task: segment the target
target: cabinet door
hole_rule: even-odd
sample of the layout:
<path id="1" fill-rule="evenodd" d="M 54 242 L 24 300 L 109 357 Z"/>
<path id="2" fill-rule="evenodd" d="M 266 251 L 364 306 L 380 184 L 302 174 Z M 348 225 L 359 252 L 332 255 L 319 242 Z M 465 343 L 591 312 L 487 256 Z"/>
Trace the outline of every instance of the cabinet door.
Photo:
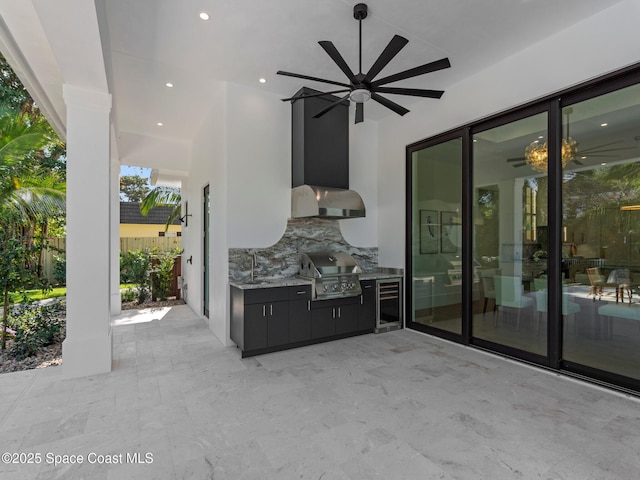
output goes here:
<path id="1" fill-rule="evenodd" d="M 267 306 L 263 304 L 251 304 L 245 305 L 244 316 L 244 352 L 267 347 Z"/>
<path id="2" fill-rule="evenodd" d="M 372 331 L 375 329 L 376 315 L 376 298 L 375 281 L 361 281 L 362 292 L 363 292 L 360 298 L 360 303 L 358 315 L 358 331 Z"/>
<path id="3" fill-rule="evenodd" d="M 267 317 L 267 346 L 270 347 L 282 345 L 289 343 L 289 311 L 288 306 L 289 302 L 274 302 L 269 304 L 266 304 L 265 309 Z"/>
<path id="4" fill-rule="evenodd" d="M 291 343 L 309 340 L 311 337 L 311 319 L 310 300 L 304 299 L 299 300 L 291 300 L 289 303 L 289 339 Z"/>
<path id="5" fill-rule="evenodd" d="M 326 307 L 312 310 L 311 315 L 311 337 L 314 339 L 328 337 L 335 335 L 335 325 L 336 321 L 335 316 L 337 307 Z"/>
<path id="6" fill-rule="evenodd" d="M 340 334 L 353 333 L 358 331 L 358 316 L 359 304 L 352 304 L 350 305 L 343 305 L 336 308 L 337 312 L 335 322 L 336 327 L 335 330 L 336 334 Z"/>

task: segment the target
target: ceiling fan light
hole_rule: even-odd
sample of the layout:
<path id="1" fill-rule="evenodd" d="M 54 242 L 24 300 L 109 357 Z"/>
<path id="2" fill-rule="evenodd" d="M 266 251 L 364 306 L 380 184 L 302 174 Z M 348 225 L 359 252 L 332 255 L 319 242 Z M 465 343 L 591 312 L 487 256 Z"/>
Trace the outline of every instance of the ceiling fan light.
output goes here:
<path id="1" fill-rule="evenodd" d="M 371 93 L 369 90 L 365 89 L 354 89 L 349 95 L 350 100 L 355 102 L 356 103 L 364 103 L 370 99 L 371 97 Z"/>

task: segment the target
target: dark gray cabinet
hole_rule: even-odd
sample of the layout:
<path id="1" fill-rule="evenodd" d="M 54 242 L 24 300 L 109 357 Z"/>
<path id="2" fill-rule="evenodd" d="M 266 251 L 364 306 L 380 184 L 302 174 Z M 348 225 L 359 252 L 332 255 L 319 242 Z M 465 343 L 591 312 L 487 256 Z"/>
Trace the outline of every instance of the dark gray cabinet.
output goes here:
<path id="1" fill-rule="evenodd" d="M 243 289 L 232 285 L 230 289 L 231 338 L 242 351 L 243 357 L 275 351 L 373 331 L 375 323 L 375 290 L 363 289 L 363 296 L 329 300 L 311 301 L 311 285 L 284 287 L 272 287 Z"/>
<path id="2" fill-rule="evenodd" d="M 354 333 L 358 331 L 358 317 L 359 309 L 358 302 L 350 305 L 345 305 L 337 307 L 336 315 L 335 332 L 338 335 L 343 334 Z"/>
<path id="3" fill-rule="evenodd" d="M 257 350 L 284 345 L 289 342 L 289 300 L 287 287 L 279 287 L 266 289 L 251 289 L 245 290 L 231 287 L 231 339 L 244 351 Z"/>
<path id="4" fill-rule="evenodd" d="M 376 317 L 376 281 L 374 280 L 361 281 L 362 293 L 360 297 L 360 303 L 358 317 L 358 330 L 363 331 L 372 331 L 375 329 Z"/>
<path id="5" fill-rule="evenodd" d="M 320 338 L 332 336 L 356 333 L 358 330 L 359 296 L 347 298 L 331 300 L 324 300 L 316 302 L 312 305 L 312 338 Z"/>
<path id="6" fill-rule="evenodd" d="M 307 285 L 299 287 L 291 287 L 289 291 L 289 342 L 294 343 L 307 341 L 312 338 L 311 313 L 311 287 Z"/>

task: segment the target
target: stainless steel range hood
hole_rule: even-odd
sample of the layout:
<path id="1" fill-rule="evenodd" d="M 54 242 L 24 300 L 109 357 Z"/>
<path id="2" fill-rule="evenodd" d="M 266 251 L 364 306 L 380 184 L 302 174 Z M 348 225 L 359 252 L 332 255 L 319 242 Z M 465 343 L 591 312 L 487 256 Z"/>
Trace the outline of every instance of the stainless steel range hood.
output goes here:
<path id="1" fill-rule="evenodd" d="M 318 217 L 335 219 L 358 218 L 365 217 L 365 206 L 359 194 L 353 190 L 309 185 L 302 185 L 292 189 L 292 218 L 313 217 Z"/>
<path id="2" fill-rule="evenodd" d="M 349 147 L 348 100 L 317 119 L 313 116 L 340 98 L 329 95 L 303 98 L 304 96 L 318 94 L 318 91 L 304 87 L 294 95 L 303 97 L 292 101 L 292 179 L 291 214 L 292 218 L 315 217 L 334 219 L 361 218 L 365 216 L 365 207 L 361 196 L 356 192 L 349 189 Z"/>

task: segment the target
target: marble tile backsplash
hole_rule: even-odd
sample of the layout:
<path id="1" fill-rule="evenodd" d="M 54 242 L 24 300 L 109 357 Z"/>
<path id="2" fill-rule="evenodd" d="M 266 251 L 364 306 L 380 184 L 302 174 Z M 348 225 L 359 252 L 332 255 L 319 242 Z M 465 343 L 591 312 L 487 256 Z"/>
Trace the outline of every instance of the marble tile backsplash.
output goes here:
<path id="1" fill-rule="evenodd" d="M 245 249 L 229 249 L 229 280 L 237 282 L 248 281 L 250 277 L 251 261 L 251 254 L 255 252 L 258 265 L 254 270 L 256 278 L 264 280 L 293 277 L 298 273 L 299 267 L 300 253 L 316 251 L 339 251 L 349 253 L 358 263 L 364 272 L 373 271 L 378 267 L 378 251 L 377 247 L 364 248 L 351 246 L 343 237 L 337 220 L 313 218 L 289 219 L 287 227 L 281 239 L 275 244 L 266 248 Z"/>

